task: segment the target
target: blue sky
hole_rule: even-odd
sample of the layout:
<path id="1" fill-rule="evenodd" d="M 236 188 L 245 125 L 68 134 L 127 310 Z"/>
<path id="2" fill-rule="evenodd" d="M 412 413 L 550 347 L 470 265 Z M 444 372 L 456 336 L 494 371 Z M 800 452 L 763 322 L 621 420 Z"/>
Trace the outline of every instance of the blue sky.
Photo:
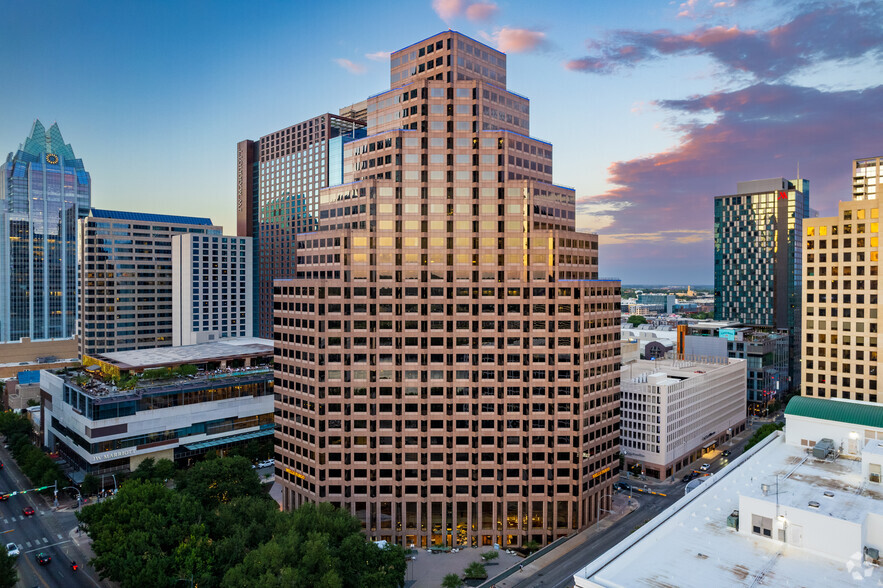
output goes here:
<path id="1" fill-rule="evenodd" d="M 105 208 L 206 216 L 235 232 L 235 144 L 325 112 L 331 112 L 388 88 L 388 53 L 450 27 L 508 52 L 508 89 L 531 98 L 531 134 L 555 144 L 555 182 L 575 187 L 581 203 L 578 225 L 602 233 L 601 273 L 632 283 L 712 283 L 711 199 L 734 191 L 736 181 L 778 176 L 795 177 L 798 160 L 812 187 L 812 206 L 823 214 L 833 213 L 838 199 L 849 199 L 849 171 L 852 158 L 881 155 L 883 8 L 872 2 L 767 2 L 760 0 L 510 2 L 486 0 L 430 0 L 411 2 L 214 2 L 12 2 L 5 5 L 0 24 L 0 48 L 4 59 L 4 88 L 0 100 L 0 153 L 16 150 L 36 117 L 48 125 L 54 120 L 93 176 L 93 205 Z"/>

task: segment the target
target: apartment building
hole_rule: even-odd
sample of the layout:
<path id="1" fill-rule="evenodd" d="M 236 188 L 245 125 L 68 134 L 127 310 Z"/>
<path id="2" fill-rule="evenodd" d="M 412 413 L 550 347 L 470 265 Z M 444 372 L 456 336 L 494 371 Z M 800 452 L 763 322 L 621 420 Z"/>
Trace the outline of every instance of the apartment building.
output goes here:
<path id="1" fill-rule="evenodd" d="M 837 217 L 809 218 L 805 222 L 804 270 L 803 285 L 805 295 L 803 321 L 803 345 L 804 371 L 802 394 L 806 396 L 864 401 L 878 403 L 879 332 L 880 226 L 880 204 L 876 192 L 880 176 L 880 157 L 854 160 L 853 165 L 853 200 L 839 202 Z"/>
<path id="2" fill-rule="evenodd" d="M 298 235 L 295 278 L 275 281 L 277 473 L 286 510 L 307 502 L 328 501 L 352 511 L 362 522 L 369 537 L 419 546 L 520 546 L 531 540 L 545 544 L 591 524 L 610 507 L 611 488 L 619 469 L 620 281 L 598 278 L 598 235 L 575 232 L 575 191 L 552 183 L 552 144 L 529 137 L 529 100 L 506 89 L 506 55 L 459 33 L 448 30 L 391 54 L 391 90 L 367 98 L 368 135 L 344 146 L 344 184 L 319 191 L 317 232 Z"/>
<path id="3" fill-rule="evenodd" d="M 88 217 L 79 221 L 78 230 L 79 265 L 81 290 L 79 321 L 79 342 L 80 356 L 138 349 L 146 349 L 172 345 L 173 333 L 172 241 L 174 235 L 193 234 L 210 236 L 222 234 L 222 227 L 214 226 L 210 219 L 146 213 L 103 210 L 92 208 Z"/>

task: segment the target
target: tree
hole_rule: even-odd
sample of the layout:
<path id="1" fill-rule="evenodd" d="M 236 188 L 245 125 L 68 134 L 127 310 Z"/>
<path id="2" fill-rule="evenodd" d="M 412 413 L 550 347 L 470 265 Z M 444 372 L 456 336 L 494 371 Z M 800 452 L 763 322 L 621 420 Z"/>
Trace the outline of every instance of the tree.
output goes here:
<path id="1" fill-rule="evenodd" d="M 404 552 L 400 546 L 390 545 L 382 549 L 362 536 L 360 522 L 348 512 L 327 503 L 307 504 L 290 513 L 281 513 L 280 531 L 269 540 L 247 554 L 243 562 L 225 573 L 222 584 L 229 587 L 306 588 L 314 587 L 331 588 L 355 588 L 365 586 L 376 588 L 396 588 L 403 586 L 406 567 Z"/>
<path id="2" fill-rule="evenodd" d="M 498 558 L 499 556 L 499 552 L 495 550 L 484 552 L 481 556 L 484 561 L 491 561 Z"/>
<path id="3" fill-rule="evenodd" d="M 525 543 L 524 542 L 523 548 L 529 552 L 530 553 L 531 553 L 538 550 L 540 546 L 538 542 L 532 540 Z"/>
<path id="4" fill-rule="evenodd" d="M 80 488 L 82 496 L 88 496 L 96 494 L 98 491 L 100 486 L 100 482 L 98 478 L 91 474 L 86 474 Z"/>
<path id="5" fill-rule="evenodd" d="M 229 502 L 239 497 L 264 495 L 264 492 L 257 473 L 251 469 L 251 463 L 243 457 L 231 457 L 208 460 L 198 463 L 188 470 L 181 471 L 177 480 L 177 489 L 194 497 L 208 510 L 212 510 L 220 504 Z"/>
<path id="6" fill-rule="evenodd" d="M 191 496 L 171 490 L 160 483 L 129 479 L 119 490 L 115 499 L 88 506 L 76 515 L 93 541 L 92 547 L 96 555 L 92 562 L 95 568 L 102 576 L 119 583 L 124 588 L 156 585 L 166 579 L 178 577 L 179 566 L 188 564 L 189 553 L 201 549 L 199 525 L 204 513 L 201 505 Z M 179 551 L 180 547 L 189 541 L 195 541 L 193 549 Z"/>
<path id="7" fill-rule="evenodd" d="M 478 562 L 473 562 L 468 565 L 464 571 L 464 574 L 467 579 L 486 579 L 488 575 L 486 569 L 484 565 Z"/>
<path id="8" fill-rule="evenodd" d="M 642 324 L 646 324 L 648 321 L 644 316 L 640 315 L 631 315 L 626 321 L 633 326 L 637 326 Z"/>
<path id="9" fill-rule="evenodd" d="M 454 573 L 450 573 L 445 576 L 442 582 L 442 588 L 461 588 L 463 585 L 463 581 L 458 575 Z"/>
<path id="10" fill-rule="evenodd" d="M 743 452 L 748 450 L 765 438 L 775 432 L 784 428 L 784 423 L 780 424 L 768 423 L 761 426 L 753 435 L 746 444 L 743 450 Z"/>
<path id="11" fill-rule="evenodd" d="M 4 550 L 2 554 L 0 554 L 0 588 L 12 588 L 18 583 L 18 574 L 15 565 L 16 558 L 8 555 L 8 553 Z"/>

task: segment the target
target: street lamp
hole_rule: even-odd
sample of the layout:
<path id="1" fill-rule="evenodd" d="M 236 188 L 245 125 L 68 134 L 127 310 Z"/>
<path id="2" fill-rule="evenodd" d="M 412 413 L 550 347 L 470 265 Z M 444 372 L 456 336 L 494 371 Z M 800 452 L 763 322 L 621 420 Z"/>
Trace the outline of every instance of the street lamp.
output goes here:
<path id="1" fill-rule="evenodd" d="M 77 508 L 81 507 L 82 496 L 79 489 L 78 488 L 74 486 L 69 486 L 71 487 L 66 487 L 61 490 L 70 489 L 72 489 L 76 491 L 78 496 L 77 501 Z"/>
<path id="2" fill-rule="evenodd" d="M 600 515 L 602 511 L 608 513 L 613 514 L 614 511 L 601 508 L 601 502 L 604 498 L 609 496 L 613 498 L 613 493 L 609 493 L 599 497 L 597 506 L 598 506 L 596 521 L 596 532 L 600 527 Z"/>

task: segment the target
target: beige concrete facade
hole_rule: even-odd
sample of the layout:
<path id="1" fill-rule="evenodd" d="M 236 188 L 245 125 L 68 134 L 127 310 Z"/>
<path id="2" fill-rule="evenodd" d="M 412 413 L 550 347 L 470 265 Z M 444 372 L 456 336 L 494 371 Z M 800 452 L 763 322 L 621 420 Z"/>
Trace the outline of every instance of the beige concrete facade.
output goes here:
<path id="1" fill-rule="evenodd" d="M 853 200 L 839 202 L 837 217 L 805 219 L 804 275 L 805 309 L 803 317 L 803 347 L 804 369 L 802 392 L 805 396 L 879 402 L 878 376 L 880 344 L 879 335 L 880 215 L 880 202 L 875 195 L 880 168 L 880 158 L 854 160 L 853 165 Z"/>
<path id="2" fill-rule="evenodd" d="M 741 359 L 709 358 L 702 361 L 676 360 L 639 360 L 623 367 L 621 380 L 622 400 L 622 445 L 628 466 L 639 463 L 643 473 L 652 478 L 664 479 L 733 436 L 744 430 L 746 419 L 746 370 L 748 362 Z"/>
<path id="3" fill-rule="evenodd" d="M 349 509 L 362 520 L 368 536 L 408 545 L 521 545 L 531 540 L 545 543 L 593 523 L 600 509 L 609 509 L 611 486 L 618 473 L 620 282 L 598 279 L 598 235 L 575 233 L 575 191 L 552 184 L 552 145 L 527 137 L 528 101 L 505 90 L 505 55 L 450 30 L 391 55 L 393 77 L 407 71 L 407 84 L 368 99 L 368 137 L 345 145 L 345 185 L 320 191 L 318 232 L 299 236 L 296 279 L 275 281 L 277 476 L 283 487 L 283 506 L 289 510 L 305 502 L 328 501 Z"/>

